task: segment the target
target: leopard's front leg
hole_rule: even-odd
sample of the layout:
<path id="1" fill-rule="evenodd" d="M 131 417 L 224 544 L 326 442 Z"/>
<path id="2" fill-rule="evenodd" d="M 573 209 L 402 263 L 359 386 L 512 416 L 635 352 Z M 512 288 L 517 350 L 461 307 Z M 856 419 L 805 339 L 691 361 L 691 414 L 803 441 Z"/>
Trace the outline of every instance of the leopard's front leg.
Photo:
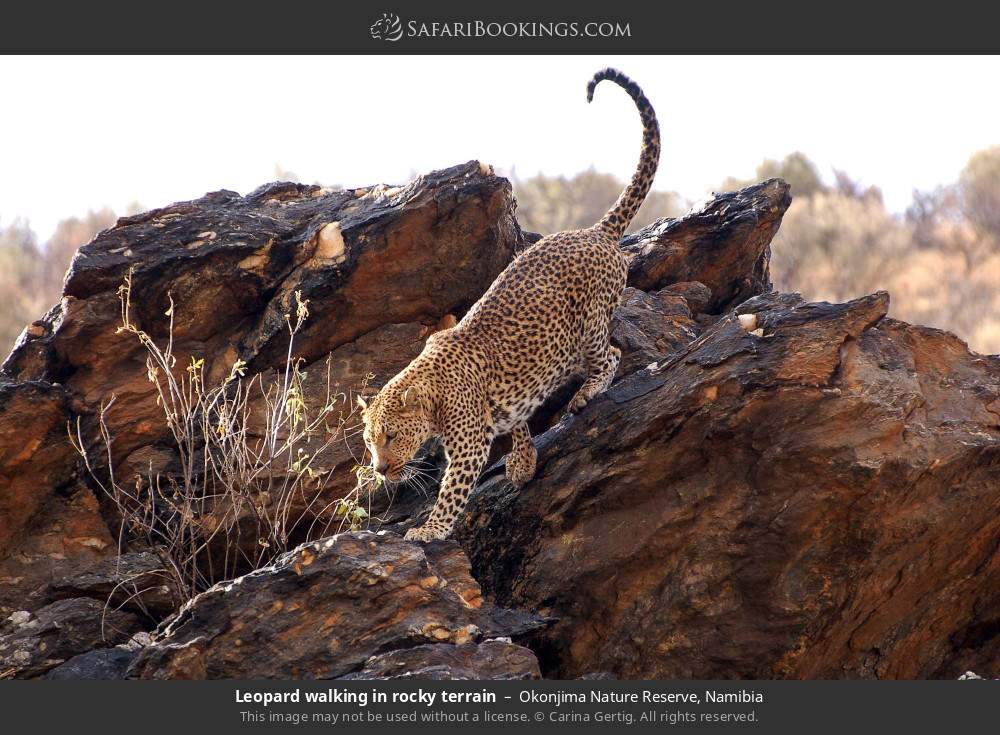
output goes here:
<path id="1" fill-rule="evenodd" d="M 445 538 L 450 534 L 459 515 L 463 510 L 487 460 L 492 439 L 492 432 L 485 428 L 474 431 L 467 430 L 461 437 L 451 433 L 442 436 L 448 463 L 435 504 L 425 524 L 408 530 L 404 539 L 426 541 Z"/>
<path id="2" fill-rule="evenodd" d="M 537 451 L 532 442 L 529 429 L 526 422 L 521 422 L 511 431 L 512 447 L 506 459 L 506 476 L 518 489 L 525 484 L 534 476 L 537 459 Z"/>

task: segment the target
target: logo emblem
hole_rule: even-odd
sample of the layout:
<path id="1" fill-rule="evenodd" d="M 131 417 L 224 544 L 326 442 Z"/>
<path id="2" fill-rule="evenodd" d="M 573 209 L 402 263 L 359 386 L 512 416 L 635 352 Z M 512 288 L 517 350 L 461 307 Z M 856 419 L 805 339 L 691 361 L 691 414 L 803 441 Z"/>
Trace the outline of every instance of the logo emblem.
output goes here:
<path id="1" fill-rule="evenodd" d="M 393 42 L 398 40 L 403 36 L 403 31 L 401 21 L 398 15 L 391 13 L 384 13 L 380 19 L 370 26 L 370 34 L 373 39 Z"/>

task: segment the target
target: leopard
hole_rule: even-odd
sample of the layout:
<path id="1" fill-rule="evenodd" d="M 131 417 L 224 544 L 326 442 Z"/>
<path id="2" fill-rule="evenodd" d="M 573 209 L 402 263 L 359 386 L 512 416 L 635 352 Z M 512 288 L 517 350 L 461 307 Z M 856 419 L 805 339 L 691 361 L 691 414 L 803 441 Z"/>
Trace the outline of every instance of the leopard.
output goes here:
<path id="1" fill-rule="evenodd" d="M 506 433 L 512 438 L 505 468 L 506 478 L 519 490 L 536 474 L 537 452 L 527 423 L 536 410 L 556 391 L 574 379 L 585 378 L 567 405 L 567 413 L 576 414 L 611 385 L 622 354 L 610 341 L 610 325 L 626 284 L 628 263 L 618 243 L 650 190 L 659 163 L 660 143 L 659 125 L 652 106 L 638 85 L 618 70 L 608 68 L 596 73 L 587 85 L 587 102 L 592 102 L 596 85 L 608 79 L 624 89 L 638 109 L 643 131 L 639 163 L 632 177 L 610 209 L 592 227 L 549 234 L 519 252 L 457 324 L 429 335 L 421 353 L 368 400 L 359 396 L 365 446 L 371 456 L 371 471 L 389 486 L 411 478 L 413 458 L 433 438 L 443 449 L 446 463 L 436 500 L 424 524 L 407 530 L 405 539 L 424 542 L 448 538 L 487 462 L 493 441 Z"/>

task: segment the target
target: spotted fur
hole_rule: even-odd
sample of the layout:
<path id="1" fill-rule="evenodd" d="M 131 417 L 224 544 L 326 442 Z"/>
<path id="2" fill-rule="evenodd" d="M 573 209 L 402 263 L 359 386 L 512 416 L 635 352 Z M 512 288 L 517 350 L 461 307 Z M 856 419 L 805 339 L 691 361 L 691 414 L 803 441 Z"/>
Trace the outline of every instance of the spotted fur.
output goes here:
<path id="1" fill-rule="evenodd" d="M 598 83 L 607 78 L 625 89 L 637 105 L 643 125 L 643 141 L 638 169 L 614 205 L 592 228 L 547 235 L 517 256 L 458 324 L 431 335 L 421 353 L 364 407 L 365 439 L 376 472 L 393 482 L 406 478 L 408 463 L 423 443 L 432 436 L 440 437 L 448 463 L 435 505 L 425 525 L 408 531 L 407 539 L 429 540 L 448 536 L 482 470 L 495 436 L 510 432 L 513 448 L 506 462 L 507 476 L 519 488 L 535 474 L 536 453 L 526 422 L 545 399 L 577 373 L 587 377 L 567 407 L 574 413 L 609 386 L 618 365 L 621 351 L 609 344 L 609 323 L 625 286 L 628 265 L 617 243 L 649 191 L 658 164 L 660 145 L 658 124 L 652 106 L 637 85 L 617 70 L 607 69 L 596 74 L 586 88 L 589 102 Z"/>

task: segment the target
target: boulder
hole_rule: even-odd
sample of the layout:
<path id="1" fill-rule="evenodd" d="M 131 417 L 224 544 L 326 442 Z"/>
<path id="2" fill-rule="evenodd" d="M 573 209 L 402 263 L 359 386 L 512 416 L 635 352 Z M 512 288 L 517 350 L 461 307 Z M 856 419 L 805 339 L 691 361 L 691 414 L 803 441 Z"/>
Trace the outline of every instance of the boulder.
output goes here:
<path id="1" fill-rule="evenodd" d="M 38 380 L 15 383 L 0 375 L 0 619 L 18 610 L 40 608 L 56 599 L 48 594 L 48 586 L 55 576 L 66 573 L 79 564 L 84 565 L 113 553 L 115 545 L 92 490 L 77 479 L 77 457 L 67 437 L 67 427 L 71 420 L 70 398 L 65 388 L 59 384 Z"/>
<path id="2" fill-rule="evenodd" d="M 32 613 L 25 611 L 15 612 L 0 624 L 0 678 L 34 678 L 79 654 L 125 642 L 142 629 L 141 621 L 133 614 L 107 607 L 98 601 L 87 598 L 73 598 L 52 603 Z"/>
<path id="3" fill-rule="evenodd" d="M 662 219 L 622 238 L 622 247 L 630 258 L 629 285 L 645 291 L 651 291 L 676 283 L 696 281 L 707 287 L 712 294 L 704 308 L 711 313 L 722 313 L 749 298 L 771 290 L 768 268 L 770 259 L 770 243 L 791 201 L 790 186 L 781 179 L 770 179 L 735 192 L 718 194 L 683 217 Z"/>
<path id="4" fill-rule="evenodd" d="M 66 435 L 69 418 L 67 395 L 64 387 L 43 381 L 30 381 L 18 383 L 0 379 L 0 486 L 3 490 L 0 494 L 0 556 L 8 551 L 22 536 L 35 514 L 56 492 L 69 484 L 75 468 L 75 457 Z"/>
<path id="5" fill-rule="evenodd" d="M 575 677 L 598 669 L 625 678 L 919 678 L 956 676 L 969 659 L 995 677 L 1000 660 L 969 657 L 995 640 L 1000 589 L 1000 358 L 976 355 L 952 335 L 887 319 L 888 295 L 880 293 L 843 304 L 807 303 L 795 295 L 767 294 L 746 301 L 681 350 L 620 380 L 581 413 L 541 436 L 537 477 L 517 493 L 505 482 L 489 481 L 472 499 L 458 533 L 479 582 L 499 604 L 524 607 L 558 619 L 530 640 L 546 676 Z"/>
<path id="6" fill-rule="evenodd" d="M 339 348 L 345 348 L 338 376 L 342 389 L 360 388 L 371 367 L 383 367 L 375 382 L 385 380 L 420 349 L 413 335 L 431 327 L 447 314 L 470 306 L 509 261 L 520 239 L 509 182 L 475 161 L 416 178 L 406 186 L 336 190 L 290 183 L 269 184 L 244 197 L 228 190 L 125 218 L 80 249 L 66 278 L 63 301 L 23 336 L 2 367 L 9 381 L 57 380 L 74 396 L 76 413 L 91 417 L 113 394 L 119 397 L 107 414 L 115 462 L 169 438 L 153 386 L 147 380 L 143 348 L 132 335 L 119 333 L 121 318 L 118 290 L 129 271 L 133 273 L 132 319 L 154 339 L 165 343 L 171 296 L 174 303 L 174 352 L 183 366 L 191 355 L 205 359 L 206 380 L 214 383 L 226 375 L 237 358 L 245 361 L 252 372 L 283 367 L 289 342 L 285 315 L 294 310 L 296 292 L 310 302 L 310 315 L 296 340 L 295 354 L 305 360 L 304 370 Z M 380 366 L 356 359 L 369 345 L 385 355 Z"/>
<path id="7" fill-rule="evenodd" d="M 297 291 L 312 313 L 295 339 L 294 356 L 304 358 L 305 396 L 312 406 L 323 405 L 329 388 L 345 408 L 356 390 L 377 388 L 419 352 L 427 335 L 449 314 L 463 311 L 483 292 L 522 244 L 509 182 L 476 161 L 418 177 L 401 187 L 377 186 L 340 190 L 289 183 L 269 184 L 244 197 L 226 190 L 122 219 L 79 250 L 66 279 L 62 301 L 27 329 L 0 370 L 0 581 L 0 611 L 40 607 L 58 598 L 49 585 L 58 577 L 65 579 L 116 553 L 119 520 L 114 507 L 88 477 L 67 438 L 67 425 L 78 421 L 98 472 L 106 479 L 97 418 L 103 405 L 111 403 L 105 415 L 112 442 L 110 460 L 118 480 L 128 487 L 151 470 L 168 478 L 180 474 L 172 439 L 146 370 L 145 351 L 133 334 L 122 333 L 118 289 L 131 271 L 133 282 L 131 319 L 160 345 L 166 345 L 170 297 L 174 302 L 174 348 L 181 373 L 192 357 L 205 360 L 206 383 L 217 384 L 240 358 L 267 380 L 284 367 L 289 338 L 284 315 L 293 310 Z M 336 442 L 320 469 L 330 473 L 321 507 L 355 487 L 353 468 L 362 452 L 360 437 L 350 432 L 344 442 Z"/>
<path id="8" fill-rule="evenodd" d="M 694 319 L 691 307 L 682 291 L 665 289 L 650 294 L 628 286 L 625 291 L 620 305 L 614 315 L 611 326 L 611 342 L 621 349 L 622 356 L 616 376 L 620 378 L 665 357 L 695 339 L 699 332 L 699 326 Z"/>
<path id="9" fill-rule="evenodd" d="M 475 678 L 476 672 L 499 673 L 505 660 L 517 665 L 511 676 L 532 672 L 529 652 L 492 645 L 481 649 L 477 644 L 492 638 L 519 636 L 545 626 L 540 616 L 499 608 L 483 599 L 479 586 L 470 576 L 467 558 L 454 542 L 436 542 L 425 547 L 392 534 L 361 532 L 341 534 L 302 546 L 278 558 L 272 565 L 212 588 L 192 599 L 131 665 L 130 677 L 155 679 L 256 678 L 337 678 L 366 668 L 368 677 L 397 675 L 404 662 L 442 672 L 450 667 L 459 678 Z M 454 648 L 435 648 L 446 643 Z"/>

